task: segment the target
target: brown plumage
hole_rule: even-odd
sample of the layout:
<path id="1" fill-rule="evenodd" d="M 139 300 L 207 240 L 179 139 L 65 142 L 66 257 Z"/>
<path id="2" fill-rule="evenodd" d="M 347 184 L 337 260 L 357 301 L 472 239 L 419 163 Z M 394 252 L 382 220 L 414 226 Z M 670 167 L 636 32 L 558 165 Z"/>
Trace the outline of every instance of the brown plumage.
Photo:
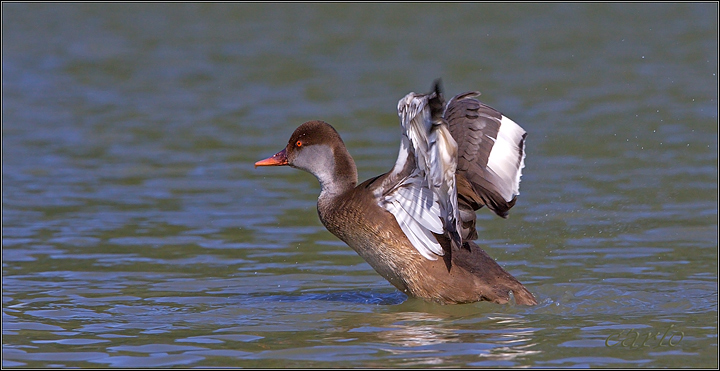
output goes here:
<path id="1" fill-rule="evenodd" d="M 256 166 L 287 165 L 311 172 L 317 177 L 322 186 L 318 202 L 318 213 L 321 221 L 329 231 L 346 243 L 394 286 L 408 295 L 444 304 L 465 303 L 485 300 L 501 304 L 509 302 L 511 291 L 517 304 L 528 305 L 538 304 L 532 294 L 471 240 L 478 237 L 475 228 L 475 210 L 485 206 L 504 217 L 514 204 L 524 155 L 524 131 L 515 124 L 501 134 L 515 144 L 501 146 L 520 150 L 518 154 L 493 153 L 493 143 L 503 141 L 497 137 L 505 117 L 466 94 L 457 96 L 446 106 L 437 86 L 430 95 L 409 95 L 400 102 L 399 111 L 407 112 L 400 118 L 405 128 L 413 118 L 421 118 L 424 109 L 429 123 L 419 119 L 414 123 L 425 124 L 429 134 L 434 130 L 449 130 L 454 140 L 428 134 L 427 147 L 417 147 L 418 139 L 410 134 L 404 134 L 400 155 L 393 170 L 358 185 L 356 167 L 341 138 L 332 126 L 322 121 L 306 122 L 294 131 L 285 149 L 268 159 L 257 162 Z M 440 181 L 437 187 L 431 183 L 438 169 L 454 169 L 454 177 Z M 454 237 L 448 223 L 455 218 L 460 221 L 461 237 Z M 427 167 L 417 165 L 419 148 L 427 148 Z M 458 202 L 440 205 L 448 195 Z M 406 113 L 416 109 L 418 117 Z"/>

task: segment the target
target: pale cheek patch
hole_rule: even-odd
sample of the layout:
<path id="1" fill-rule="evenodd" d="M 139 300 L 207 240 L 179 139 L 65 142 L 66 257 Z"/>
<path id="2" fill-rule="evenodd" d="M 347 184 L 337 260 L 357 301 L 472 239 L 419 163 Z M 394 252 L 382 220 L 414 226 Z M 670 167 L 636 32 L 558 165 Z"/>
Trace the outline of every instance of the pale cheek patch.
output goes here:
<path id="1" fill-rule="evenodd" d="M 303 148 L 301 154 L 297 156 L 292 165 L 297 168 L 310 172 L 316 176 L 321 186 L 321 193 L 327 192 L 332 193 L 337 193 L 336 186 L 334 181 L 335 167 L 334 154 L 332 148 L 326 145 L 312 145 Z"/>

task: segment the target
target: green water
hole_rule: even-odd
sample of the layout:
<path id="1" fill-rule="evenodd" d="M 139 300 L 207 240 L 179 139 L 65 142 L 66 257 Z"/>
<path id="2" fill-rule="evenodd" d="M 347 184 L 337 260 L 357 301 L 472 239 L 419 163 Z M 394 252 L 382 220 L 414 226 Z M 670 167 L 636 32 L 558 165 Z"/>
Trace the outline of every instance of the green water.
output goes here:
<path id="1" fill-rule="evenodd" d="M 718 367 L 718 4 L 521 4 L 312 4 L 168 4 L 2 4 L 2 121 L 3 367 L 685 367 Z M 319 223 L 314 205 L 320 187 L 311 175 L 287 168 L 253 169 L 253 163 L 282 149 L 296 125 L 319 118 L 336 126 L 356 161 L 362 181 L 392 168 L 400 139 L 396 102 L 410 91 L 424 92 L 441 76 L 448 96 L 477 88 L 482 98 L 528 130 L 527 155 L 519 200 L 506 221 L 484 210 L 478 214 L 479 244 L 532 291 L 540 304 L 532 308 L 481 303 L 445 307 L 405 298 Z"/>

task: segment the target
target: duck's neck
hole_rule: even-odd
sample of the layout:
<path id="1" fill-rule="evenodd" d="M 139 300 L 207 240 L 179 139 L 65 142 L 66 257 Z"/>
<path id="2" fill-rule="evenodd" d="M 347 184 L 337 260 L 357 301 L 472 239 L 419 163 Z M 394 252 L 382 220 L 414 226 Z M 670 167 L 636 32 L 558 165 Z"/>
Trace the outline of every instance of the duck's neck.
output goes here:
<path id="1" fill-rule="evenodd" d="M 333 199 L 355 188 L 358 181 L 357 169 L 353 159 L 347 150 L 344 146 L 338 146 L 334 148 L 334 154 L 332 163 L 322 177 L 318 175 L 318 179 L 321 185 L 321 192 L 319 197 L 319 201 L 322 199 Z"/>

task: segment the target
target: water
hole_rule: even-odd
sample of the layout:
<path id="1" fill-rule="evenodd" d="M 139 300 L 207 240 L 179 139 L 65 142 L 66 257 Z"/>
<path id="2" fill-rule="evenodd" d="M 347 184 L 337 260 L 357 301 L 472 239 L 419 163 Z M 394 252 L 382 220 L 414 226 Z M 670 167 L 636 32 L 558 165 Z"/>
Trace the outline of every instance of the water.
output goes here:
<path id="1" fill-rule="evenodd" d="M 718 4 L 535 4 L 373 5 L 207 4 L 3 4 L 2 207 L 3 279 L 3 367 L 346 367 L 513 367 L 717 367 L 718 303 Z M 253 168 L 253 163 L 281 149 L 296 126 L 310 119 L 325 119 L 337 128 L 357 162 L 361 180 L 388 171 L 394 162 L 400 140 L 395 103 L 409 91 L 425 92 L 441 76 L 448 95 L 479 88 L 482 100 L 504 112 L 530 132 L 520 198 L 507 221 L 483 211 L 477 214 L 481 245 L 535 294 L 540 304 L 533 308 L 485 303 L 442 306 L 406 298 L 320 225 L 314 208 L 319 186 L 311 175 L 288 168 Z"/>

